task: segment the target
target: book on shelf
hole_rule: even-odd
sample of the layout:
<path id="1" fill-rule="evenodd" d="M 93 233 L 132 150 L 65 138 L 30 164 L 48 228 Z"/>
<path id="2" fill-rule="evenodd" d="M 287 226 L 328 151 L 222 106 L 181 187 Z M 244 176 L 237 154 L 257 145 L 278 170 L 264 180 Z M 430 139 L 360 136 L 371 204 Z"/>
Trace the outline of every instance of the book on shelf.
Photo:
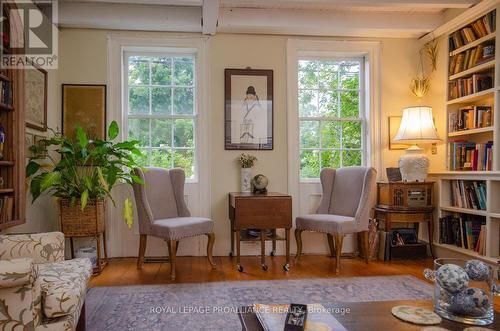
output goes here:
<path id="1" fill-rule="evenodd" d="M 0 223 L 3 223 L 8 222 L 13 220 L 14 199 L 14 197 L 4 196 L 6 197 L 0 198 Z"/>
<path id="2" fill-rule="evenodd" d="M 469 49 L 456 55 L 452 56 L 449 62 L 449 76 L 453 75 L 469 69 L 493 59 L 494 57 L 494 47 L 492 53 L 490 52 L 488 47 L 493 44 L 489 43 L 490 44 L 481 44 L 475 47 Z"/>
<path id="3" fill-rule="evenodd" d="M 450 181 L 451 202 L 452 206 L 462 208 L 472 209 L 479 210 L 486 210 L 486 185 L 484 181 L 457 180 Z"/>
<path id="4" fill-rule="evenodd" d="M 465 171 L 492 171 L 493 147 L 493 142 L 489 141 L 486 143 L 479 143 L 463 141 L 453 141 L 449 143 L 449 170 L 454 171 L 458 170 Z"/>
<path id="5" fill-rule="evenodd" d="M 449 38 L 449 48 L 451 52 L 456 49 L 466 45 L 478 39 L 486 36 L 490 34 L 496 30 L 496 10 L 494 10 L 473 22 L 451 34 Z"/>
<path id="6" fill-rule="evenodd" d="M 485 255 L 486 227 L 486 221 L 485 217 L 460 213 L 455 215 L 447 215 L 439 219 L 439 243 L 452 245 L 477 252 L 482 255 Z"/>
<path id="7" fill-rule="evenodd" d="M 457 98 L 462 97 L 483 91 L 492 88 L 494 79 L 492 71 L 488 73 L 478 74 L 474 74 L 469 77 L 457 79 L 449 82 L 449 101 Z"/>
<path id="8" fill-rule="evenodd" d="M 458 109 L 458 112 L 449 112 L 449 132 L 453 132 L 474 129 L 488 127 L 492 125 L 492 107 L 488 106 L 466 106 Z"/>
<path id="9" fill-rule="evenodd" d="M 12 90 L 12 83 L 13 82 L 1 80 L 3 81 L 0 81 L 1 85 L 0 88 L 0 103 L 6 105 L 11 106 L 12 104 L 13 97 Z"/>

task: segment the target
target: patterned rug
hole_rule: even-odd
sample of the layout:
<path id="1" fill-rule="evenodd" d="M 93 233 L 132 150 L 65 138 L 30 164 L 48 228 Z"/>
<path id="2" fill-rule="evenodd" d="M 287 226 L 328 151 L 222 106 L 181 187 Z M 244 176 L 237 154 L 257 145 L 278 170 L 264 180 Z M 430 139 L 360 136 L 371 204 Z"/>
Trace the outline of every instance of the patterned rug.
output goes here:
<path id="1" fill-rule="evenodd" d="M 88 293 L 86 301 L 87 323 L 87 330 L 92 331 L 115 330 L 191 330 L 242 330 L 237 313 L 238 307 L 251 305 L 255 303 L 321 303 L 326 307 L 335 302 L 352 302 L 421 299 L 432 299 L 433 287 L 413 276 L 378 276 L 376 277 L 322 278 L 314 279 L 243 281 L 140 286 L 100 287 L 92 288 Z"/>

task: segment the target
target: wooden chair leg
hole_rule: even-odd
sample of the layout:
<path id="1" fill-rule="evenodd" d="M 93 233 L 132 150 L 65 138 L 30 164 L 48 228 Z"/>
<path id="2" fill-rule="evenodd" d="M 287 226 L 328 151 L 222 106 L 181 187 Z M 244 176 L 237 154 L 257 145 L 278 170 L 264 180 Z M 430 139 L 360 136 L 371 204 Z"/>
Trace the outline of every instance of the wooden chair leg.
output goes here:
<path id="1" fill-rule="evenodd" d="M 327 238 L 330 251 L 330 255 L 331 257 L 335 257 L 335 247 L 334 242 L 333 235 L 329 233 L 327 233 Z"/>
<path id="2" fill-rule="evenodd" d="M 178 244 L 176 240 L 168 240 L 167 242 L 168 246 L 170 261 L 171 266 L 171 270 L 170 277 L 171 275 L 171 280 L 175 280 L 176 276 L 176 247 Z"/>
<path id="3" fill-rule="evenodd" d="M 369 231 L 363 231 L 360 233 L 361 239 L 362 249 L 365 256 L 365 261 L 368 265 L 369 261 Z"/>
<path id="4" fill-rule="evenodd" d="M 207 256 L 208 260 L 212 267 L 212 269 L 216 269 L 216 265 L 213 259 L 213 254 L 212 256 L 213 250 L 213 248 L 215 240 L 215 234 L 213 233 L 209 233 L 207 234 L 206 234 L 208 238 L 207 249 Z"/>
<path id="5" fill-rule="evenodd" d="M 137 267 L 138 269 L 142 269 L 146 249 L 147 239 L 147 235 L 141 234 L 140 237 L 139 251 L 137 263 Z"/>
<path id="6" fill-rule="evenodd" d="M 335 259 L 336 257 L 335 266 L 335 273 L 338 274 L 339 274 L 340 270 L 340 260 L 342 249 L 343 242 L 344 236 L 343 234 L 336 234 L 338 233 L 334 234 L 335 246 Z"/>
<path id="7" fill-rule="evenodd" d="M 302 242 L 301 235 L 303 231 L 304 230 L 299 229 L 295 229 L 295 235 L 297 246 L 297 250 L 296 254 L 295 261 L 298 262 L 301 256 L 302 250 Z"/>
<path id="8" fill-rule="evenodd" d="M 177 256 L 178 249 L 180 241 L 176 241 L 175 248 L 175 255 Z"/>

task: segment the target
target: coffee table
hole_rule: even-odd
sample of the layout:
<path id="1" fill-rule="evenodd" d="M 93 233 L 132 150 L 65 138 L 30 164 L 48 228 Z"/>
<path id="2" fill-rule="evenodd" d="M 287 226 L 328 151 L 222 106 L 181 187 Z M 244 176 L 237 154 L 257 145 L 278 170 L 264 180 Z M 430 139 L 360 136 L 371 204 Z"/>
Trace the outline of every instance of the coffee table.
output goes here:
<path id="1" fill-rule="evenodd" d="M 384 301 L 370 302 L 348 303 L 338 303 L 331 306 L 337 308 L 349 308 L 350 312 L 343 315 L 339 313 L 333 315 L 344 327 L 350 331 L 382 330 L 413 331 L 421 330 L 424 326 L 412 324 L 399 320 L 391 314 L 392 307 L 399 305 L 407 305 L 423 307 L 433 310 L 432 301 L 411 301 Z M 241 311 L 239 315 L 243 331 L 264 331 L 255 314 L 250 311 L 249 307 L 242 307 Z M 438 326 L 453 331 L 461 331 L 469 325 L 443 319 L 442 323 Z M 495 312 L 495 323 L 484 327 L 493 330 L 500 330 L 500 313 Z"/>

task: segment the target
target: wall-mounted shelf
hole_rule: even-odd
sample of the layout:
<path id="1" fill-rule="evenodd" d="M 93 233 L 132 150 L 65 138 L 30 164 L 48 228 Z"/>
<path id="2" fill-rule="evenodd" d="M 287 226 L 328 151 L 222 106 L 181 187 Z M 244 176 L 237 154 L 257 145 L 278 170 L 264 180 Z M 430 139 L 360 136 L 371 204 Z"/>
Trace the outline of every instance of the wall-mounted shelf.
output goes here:
<path id="1" fill-rule="evenodd" d="M 465 136 L 483 133 L 489 132 L 493 132 L 494 131 L 494 127 L 492 126 L 488 126 L 490 127 L 479 128 L 466 130 L 456 131 L 448 133 L 448 137 L 452 137 Z"/>
<path id="2" fill-rule="evenodd" d="M 3 167 L 7 167 L 14 166 L 15 164 L 15 162 L 11 161 L 4 160 L 0 160 L 0 167 L 5 166 Z"/>
<path id="3" fill-rule="evenodd" d="M 453 56 L 476 46 L 480 45 L 480 44 L 490 40 L 494 39 L 496 35 L 496 33 L 492 33 L 490 34 L 485 36 L 474 41 L 455 50 L 449 53 L 449 56 Z"/>
<path id="4" fill-rule="evenodd" d="M 464 77 L 473 75 L 474 74 L 482 72 L 495 67 L 495 59 L 494 59 L 479 65 L 477 65 L 469 69 L 463 71 L 451 76 L 448 77 L 450 81 Z"/>
<path id="5" fill-rule="evenodd" d="M 493 88 L 472 94 L 457 98 L 447 101 L 447 105 L 457 104 L 462 103 L 470 103 L 493 96 L 495 90 L 496 89 Z"/>

